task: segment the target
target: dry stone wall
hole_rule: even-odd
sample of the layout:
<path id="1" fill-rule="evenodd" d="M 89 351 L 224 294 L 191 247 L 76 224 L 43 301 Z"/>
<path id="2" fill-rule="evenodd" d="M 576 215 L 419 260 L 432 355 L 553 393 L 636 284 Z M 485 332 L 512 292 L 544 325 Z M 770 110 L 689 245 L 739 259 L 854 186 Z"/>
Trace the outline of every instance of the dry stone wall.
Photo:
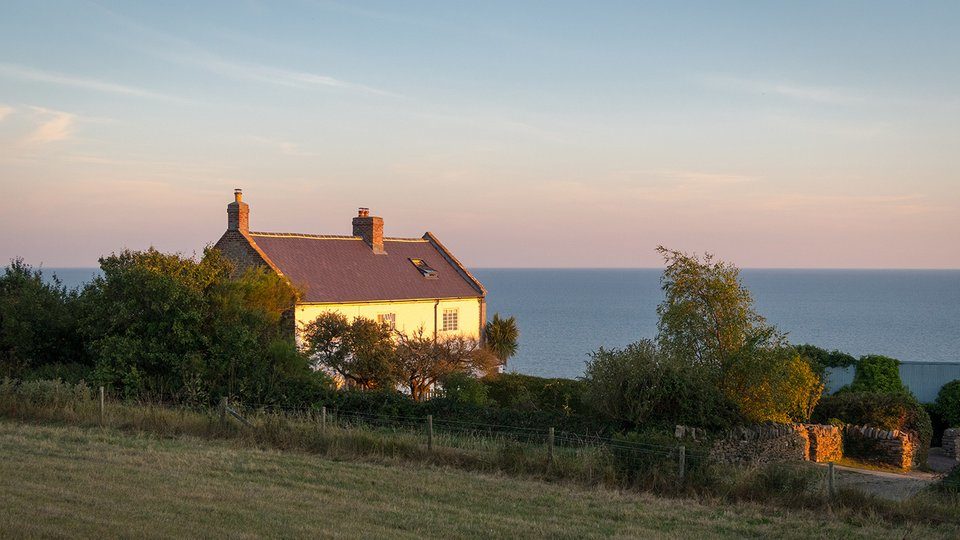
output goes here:
<path id="1" fill-rule="evenodd" d="M 835 462 L 840 460 L 843 456 L 843 436 L 842 431 L 839 427 L 831 425 L 818 425 L 813 424 L 804 426 L 808 435 L 809 443 L 808 460 L 820 463 Z"/>
<path id="2" fill-rule="evenodd" d="M 868 426 L 847 425 L 844 429 L 844 452 L 848 455 L 867 461 L 888 465 L 904 469 L 909 469 L 917 465 L 917 461 L 919 446 L 919 437 L 913 433 L 896 430 L 890 431 Z"/>
<path id="3" fill-rule="evenodd" d="M 946 455 L 952 457 L 956 460 L 960 461 L 960 428 L 950 428 L 945 430 L 942 439 L 942 447 Z"/>
<path id="4" fill-rule="evenodd" d="M 732 464 L 760 464 L 776 462 L 808 460 L 821 463 L 839 461 L 845 454 L 859 459 L 906 469 L 916 467 L 919 447 L 919 437 L 913 432 L 889 431 L 867 426 L 848 425 L 843 428 L 831 425 L 801 424 L 773 424 L 767 425 L 738 427 L 719 433 L 708 434 L 704 429 L 676 425 L 675 436 L 679 439 L 691 439 L 699 441 L 710 441 L 710 457 L 717 462 Z M 945 431 L 944 446 L 946 452 L 960 460 L 960 427 Z"/>
<path id="5" fill-rule="evenodd" d="M 715 438 L 709 452 L 710 458 L 720 463 L 739 464 L 758 464 L 788 461 L 801 461 L 806 459 L 809 443 L 807 439 L 806 430 L 798 429 L 791 425 L 762 425 L 759 426 L 740 427 L 725 431 Z M 706 437 L 706 432 L 697 428 L 677 426 L 674 434 L 679 438 L 691 438 L 702 439 Z"/>

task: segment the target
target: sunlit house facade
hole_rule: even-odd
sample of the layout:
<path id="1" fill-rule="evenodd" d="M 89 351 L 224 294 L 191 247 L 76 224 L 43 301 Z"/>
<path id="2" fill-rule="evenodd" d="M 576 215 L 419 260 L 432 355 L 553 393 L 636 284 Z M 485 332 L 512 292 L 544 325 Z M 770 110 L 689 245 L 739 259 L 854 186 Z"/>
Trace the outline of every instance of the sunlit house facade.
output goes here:
<path id="1" fill-rule="evenodd" d="M 234 201 L 227 206 L 228 222 L 227 230 L 214 246 L 239 267 L 266 266 L 285 278 L 303 293 L 294 308 L 294 320 L 298 329 L 326 311 L 340 312 L 350 318 L 364 317 L 389 324 L 401 332 L 424 331 L 439 338 L 456 335 L 480 340 L 486 319 L 485 288 L 429 231 L 419 238 L 384 237 L 384 219 L 369 214 L 368 209 L 362 207 L 352 221 L 352 235 L 327 235 L 249 231 L 250 210 L 238 188 Z"/>

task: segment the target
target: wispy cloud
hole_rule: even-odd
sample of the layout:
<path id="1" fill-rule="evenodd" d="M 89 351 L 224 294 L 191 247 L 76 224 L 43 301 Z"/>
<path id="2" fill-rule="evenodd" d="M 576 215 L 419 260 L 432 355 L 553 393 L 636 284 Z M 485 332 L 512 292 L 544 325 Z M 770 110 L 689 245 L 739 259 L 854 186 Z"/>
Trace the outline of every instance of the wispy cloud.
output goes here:
<path id="1" fill-rule="evenodd" d="M 280 153 L 287 156 L 308 157 L 318 155 L 314 153 L 302 150 L 299 144 L 292 142 L 257 136 L 252 136 L 251 140 L 262 145 L 275 149 Z"/>
<path id="2" fill-rule="evenodd" d="M 892 212 L 910 214 L 922 213 L 935 210 L 939 207 L 931 202 L 925 195 L 917 193 L 897 194 L 811 194 L 790 193 L 779 195 L 769 196 L 762 199 L 760 205 L 770 210 L 778 211 L 790 209 L 803 210 L 816 209 L 822 211 L 826 209 L 840 208 L 847 212 L 860 211 L 871 211 L 887 213 Z"/>
<path id="3" fill-rule="evenodd" d="M 40 124 L 30 133 L 25 138 L 23 143 L 33 145 L 39 145 L 46 144 L 67 139 L 71 136 L 76 119 L 76 115 L 67 112 L 54 110 L 38 107 L 30 107 L 41 120 Z"/>
<path id="4" fill-rule="evenodd" d="M 119 84 L 95 79 L 79 77 L 53 72 L 45 71 L 21 65 L 4 63 L 0 63 L 0 76 L 18 80 L 35 81 L 79 88 L 107 93 L 157 99 L 174 99 L 170 96 L 137 87 Z"/>
<path id="5" fill-rule="evenodd" d="M 0 121 L 3 121 L 8 115 L 12 114 L 14 110 L 13 108 L 8 106 L 0 105 Z"/>
<path id="6" fill-rule="evenodd" d="M 165 50 L 155 51 L 155 54 L 169 61 L 183 65 L 191 66 L 232 79 L 252 81 L 266 84 L 297 88 L 310 88 L 323 87 L 376 95 L 398 97 L 398 94 L 377 88 L 307 71 L 292 70 L 251 63 L 229 60 L 198 48 L 179 54 Z"/>
<path id="7" fill-rule="evenodd" d="M 710 75 L 703 78 L 703 82 L 710 86 L 752 94 L 775 96 L 801 101 L 829 104 L 847 104 L 864 101 L 866 96 L 845 88 L 826 86 L 802 84 L 790 81 L 780 81 L 748 78 L 726 75 Z"/>
<path id="8" fill-rule="evenodd" d="M 726 173 L 684 170 L 654 170 L 645 172 L 646 175 L 685 184 L 734 184 L 757 181 L 756 177 L 746 175 Z"/>
<path id="9" fill-rule="evenodd" d="M 137 37 L 130 45 L 169 62 L 192 67 L 237 80 L 253 81 L 265 84 L 299 88 L 309 88 L 324 87 L 384 96 L 398 96 L 395 93 L 364 84 L 347 81 L 333 76 L 306 71 L 277 67 L 225 58 L 199 46 L 190 40 L 145 25 L 125 15 L 98 5 L 98 8 L 125 28 L 135 32 Z M 154 43 L 144 43 L 147 38 Z"/>

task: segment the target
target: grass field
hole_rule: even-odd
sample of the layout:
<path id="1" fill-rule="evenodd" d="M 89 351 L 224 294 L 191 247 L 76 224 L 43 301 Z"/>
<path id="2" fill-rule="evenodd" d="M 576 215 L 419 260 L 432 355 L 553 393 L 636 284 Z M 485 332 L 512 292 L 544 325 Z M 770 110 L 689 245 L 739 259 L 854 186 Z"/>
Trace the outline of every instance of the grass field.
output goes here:
<path id="1" fill-rule="evenodd" d="M 649 495 L 506 477 L 431 466 L 331 460 L 308 454 L 236 447 L 225 441 L 209 441 L 189 437 L 167 438 L 128 434 L 108 429 L 29 425 L 0 419 L 0 536 L 142 536 L 403 537 L 609 537 L 824 537 L 851 538 L 956 537 L 960 532 L 951 526 L 893 525 L 866 517 L 844 520 L 815 512 L 716 502 L 659 498 Z"/>

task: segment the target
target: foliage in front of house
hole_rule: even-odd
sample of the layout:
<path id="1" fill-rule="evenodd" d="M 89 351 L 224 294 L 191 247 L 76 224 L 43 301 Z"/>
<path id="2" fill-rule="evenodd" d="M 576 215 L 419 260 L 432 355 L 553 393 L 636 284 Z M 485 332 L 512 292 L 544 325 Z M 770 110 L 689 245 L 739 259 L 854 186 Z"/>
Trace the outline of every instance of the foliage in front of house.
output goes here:
<path id="1" fill-rule="evenodd" d="M 490 350 L 481 346 L 479 341 L 457 336 L 437 338 L 427 333 L 421 328 L 409 333 L 394 331 L 387 325 L 360 316 L 351 321 L 338 312 L 328 311 L 301 329 L 305 352 L 316 362 L 318 367 L 331 371 L 353 386 L 364 389 L 383 389 L 403 386 L 415 401 L 421 401 L 446 377 L 457 372 L 476 375 L 492 372 L 500 362 Z"/>

